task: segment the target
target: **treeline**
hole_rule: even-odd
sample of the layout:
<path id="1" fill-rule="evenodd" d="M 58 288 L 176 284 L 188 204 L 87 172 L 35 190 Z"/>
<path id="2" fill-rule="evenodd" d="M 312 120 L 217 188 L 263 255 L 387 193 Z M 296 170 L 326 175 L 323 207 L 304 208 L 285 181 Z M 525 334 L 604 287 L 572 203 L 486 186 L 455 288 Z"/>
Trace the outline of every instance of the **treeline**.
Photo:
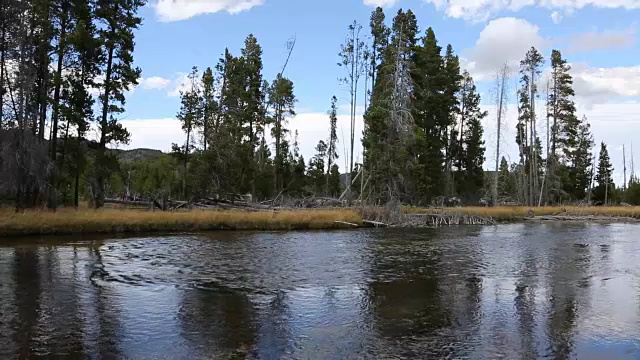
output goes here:
<path id="1" fill-rule="evenodd" d="M 195 66 L 188 77 L 190 81 L 181 93 L 181 107 L 177 115 L 186 136 L 183 145 L 173 144 L 171 154 L 181 166 L 179 177 L 182 183 L 179 196 L 186 199 L 217 195 L 224 196 L 231 194 L 249 194 L 258 199 L 267 199 L 284 194 L 295 197 L 307 196 L 311 194 L 337 196 L 340 189 L 340 175 L 335 161 L 337 157 L 336 112 L 336 98 L 332 101 L 327 123 L 328 140 L 320 142 L 317 147 L 318 154 L 306 163 L 298 148 L 297 134 L 292 134 L 288 128 L 288 119 L 295 115 L 296 100 L 293 82 L 280 72 L 271 82 L 263 78 L 262 49 L 254 35 L 248 35 L 239 56 L 235 56 L 227 49 L 214 68 L 209 67 L 201 74 Z M 291 52 L 294 44 L 290 43 Z M 268 140 L 273 140 L 273 147 Z"/>
<path id="2" fill-rule="evenodd" d="M 54 209 L 61 203 L 78 204 L 81 193 L 85 193 L 97 208 L 104 204 L 106 185 L 111 174 L 118 167 L 114 152 L 108 150 L 109 145 L 128 141 L 129 134 L 118 121 L 118 116 L 124 111 L 125 91 L 136 85 L 141 71 L 133 66 L 134 31 L 142 23 L 136 12 L 145 2 L 140 0 L 14 0 L 0 2 L 0 143 L 1 195 L 16 202 L 17 209 L 45 204 Z M 87 133 L 93 124 L 98 131 L 98 141 L 86 142 Z"/>
<path id="3" fill-rule="evenodd" d="M 141 70 L 133 66 L 134 32 L 142 23 L 136 12 L 145 2 L 137 0 L 17 0 L 0 3 L 0 197 L 16 202 L 16 207 L 76 205 L 85 197 L 96 207 L 102 207 L 106 197 L 196 199 L 204 197 L 251 194 L 252 198 L 260 200 L 288 197 L 328 196 L 373 204 L 396 203 L 430 205 L 454 197 L 466 204 L 507 203 L 538 205 L 578 202 L 640 202 L 640 187 L 633 173 L 622 191 L 612 182 L 613 169 L 604 142 L 597 157 L 593 156 L 594 142 L 587 119 L 577 115 L 570 66 L 557 49 L 550 54 L 551 73 L 548 79 L 540 79 L 545 59 L 534 47 L 524 55 L 519 67 L 518 112 L 515 140 L 520 152 L 517 161 L 509 165 L 497 146 L 495 172 L 483 170 L 486 156 L 482 122 L 490 121 L 471 75 L 462 68 L 452 45 L 440 46 L 432 27 L 421 31 L 412 10 L 399 10 L 391 22 L 380 7 L 371 13 L 368 29 L 355 22 L 350 25 L 338 53 L 342 86 L 348 90 L 350 110 L 350 137 L 344 140 L 346 172 L 342 177 L 338 168 L 337 97 L 331 97 L 326 122 L 327 135 L 316 145 L 316 154 L 308 160 L 299 153 L 297 134 L 290 131 L 288 122 L 295 114 L 296 99 L 293 82 L 284 75 L 289 57 L 273 79 L 263 76 L 262 49 L 254 35 L 249 35 L 238 55 L 226 49 L 218 62 L 201 71 L 194 66 L 180 95 L 181 105 L 176 114 L 184 131 L 184 143 L 172 145 L 172 152 L 135 161 L 118 162 L 118 152 L 108 148 L 113 144 L 128 142 L 129 134 L 117 120 L 124 109 L 126 91 L 137 85 Z M 497 69 L 495 95 L 498 133 L 502 127 L 509 91 L 508 66 Z M 365 103 L 362 163 L 354 163 L 355 126 L 358 104 Z M 98 140 L 87 141 L 89 128 L 97 128 Z M 296 43 L 288 43 L 290 56 Z"/>
<path id="4" fill-rule="evenodd" d="M 441 47 L 431 27 L 420 33 L 414 13 L 399 10 L 390 27 L 385 26 L 385 13 L 379 8 L 372 13 L 370 21 L 371 42 L 362 58 L 370 63 L 368 75 L 373 86 L 365 116 L 364 144 L 367 200 L 384 203 L 396 200 L 405 203 L 424 205 L 442 202 L 443 198 L 460 197 L 463 203 L 508 203 L 534 206 L 569 203 L 595 203 L 612 204 L 624 201 L 640 205 L 640 187 L 634 173 L 622 189 L 616 189 L 612 176 L 613 171 L 606 145 L 602 142 L 597 159 L 593 154 L 594 141 L 587 118 L 577 114 L 570 66 L 559 50 L 552 50 L 550 57 L 550 76 L 541 80 L 544 56 L 532 46 L 519 64 L 517 98 L 518 114 L 515 140 L 519 150 L 519 159 L 510 165 L 500 152 L 500 132 L 504 126 L 510 79 L 510 68 L 507 63 L 496 70 L 494 96 L 497 118 L 490 120 L 480 106 L 481 100 L 473 80 L 467 71 L 460 69 L 460 63 L 451 46 Z M 494 175 L 484 171 L 485 149 L 482 120 L 496 122 L 497 131 L 496 166 Z M 536 108 L 542 102 L 543 109 Z"/>

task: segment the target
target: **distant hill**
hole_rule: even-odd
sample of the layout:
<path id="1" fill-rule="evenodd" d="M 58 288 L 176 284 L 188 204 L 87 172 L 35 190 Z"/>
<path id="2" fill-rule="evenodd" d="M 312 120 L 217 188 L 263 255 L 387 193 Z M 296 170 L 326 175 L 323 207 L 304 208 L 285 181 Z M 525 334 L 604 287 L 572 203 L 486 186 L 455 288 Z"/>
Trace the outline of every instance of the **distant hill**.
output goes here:
<path id="1" fill-rule="evenodd" d="M 118 160 L 123 163 L 127 163 L 143 161 L 152 160 L 160 157 L 166 154 L 159 150 L 143 148 L 127 150 L 113 150 L 117 152 Z"/>

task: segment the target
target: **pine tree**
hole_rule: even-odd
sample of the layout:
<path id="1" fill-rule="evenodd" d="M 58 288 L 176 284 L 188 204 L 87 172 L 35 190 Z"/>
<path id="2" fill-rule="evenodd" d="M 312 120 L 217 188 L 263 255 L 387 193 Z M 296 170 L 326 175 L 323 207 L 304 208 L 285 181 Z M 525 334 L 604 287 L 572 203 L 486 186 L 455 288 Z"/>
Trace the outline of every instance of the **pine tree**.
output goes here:
<path id="1" fill-rule="evenodd" d="M 383 10 L 381 7 L 377 7 L 371 14 L 370 19 L 370 29 L 372 41 L 371 46 L 372 46 L 370 59 L 371 79 L 372 89 L 375 85 L 376 81 L 376 75 L 378 71 L 378 66 L 383 60 L 385 49 L 387 48 L 390 34 L 390 29 L 385 24 L 385 15 Z"/>
<path id="2" fill-rule="evenodd" d="M 191 86 L 185 91 L 180 91 L 181 103 L 181 108 L 176 117 L 181 123 L 182 128 L 186 135 L 185 145 L 179 151 L 183 154 L 182 158 L 183 164 L 183 170 L 182 197 L 186 200 L 186 190 L 189 156 L 194 147 L 192 135 L 196 127 L 201 123 L 202 113 L 201 107 L 202 101 L 201 93 L 199 83 L 199 72 L 195 65 L 188 77 Z"/>
<path id="3" fill-rule="evenodd" d="M 443 136 L 446 132 L 445 128 L 450 124 L 450 100 L 447 96 L 448 74 L 444 69 L 444 63 L 441 53 L 441 47 L 437 45 L 437 40 L 433 31 L 430 27 L 422 39 L 422 45 L 416 48 L 413 64 L 414 104 L 413 116 L 420 131 L 420 140 L 416 147 L 417 158 L 420 168 L 415 180 L 417 184 L 415 189 L 422 203 L 427 203 L 437 196 L 443 195 L 445 179 L 445 148 L 449 139 Z"/>
<path id="4" fill-rule="evenodd" d="M 49 208 L 55 209 L 57 205 L 56 193 L 55 186 L 57 185 L 56 180 L 56 167 L 60 167 L 63 164 L 56 164 L 58 140 L 58 136 L 61 105 L 61 92 L 64 84 L 63 83 L 62 71 L 68 57 L 70 46 L 67 38 L 69 32 L 73 31 L 74 24 L 71 16 L 72 0 L 59 0 L 51 2 L 52 18 L 52 23 L 58 23 L 54 31 L 56 36 L 57 42 L 55 52 L 57 58 L 54 79 L 54 89 L 51 132 L 51 160 L 56 165 L 51 174 L 51 183 L 53 187 L 49 194 Z"/>
<path id="5" fill-rule="evenodd" d="M 516 179 L 514 175 L 510 170 L 509 165 L 505 157 L 502 157 L 500 162 L 499 171 L 499 198 L 503 201 L 512 201 L 516 198 L 517 194 L 517 190 Z"/>
<path id="6" fill-rule="evenodd" d="M 393 34 L 384 52 L 384 57 L 378 67 L 375 85 L 372 92 L 371 104 L 364 115 L 365 129 L 363 143 L 366 172 L 370 176 L 369 189 L 373 196 L 371 200 L 385 202 L 394 201 L 407 193 L 408 182 L 405 175 L 414 171 L 408 147 L 413 145 L 415 133 L 415 126 L 411 111 L 412 107 L 411 98 L 412 79 L 411 71 L 417 28 L 415 17 L 411 11 L 404 12 L 400 9 L 393 22 Z"/>
<path id="7" fill-rule="evenodd" d="M 570 150 L 575 147 L 575 142 L 579 122 L 575 114 L 576 110 L 575 105 L 572 98 L 575 94 L 572 86 L 573 82 L 570 72 L 571 68 L 558 50 L 552 50 L 551 61 L 551 66 L 552 70 L 551 77 L 552 84 L 548 100 L 549 104 L 549 116 L 553 119 L 551 140 L 552 154 L 556 155 L 556 150 L 559 145 L 565 157 Z"/>
<path id="8" fill-rule="evenodd" d="M 248 190 L 255 193 L 255 184 L 254 179 L 257 166 L 254 155 L 259 142 L 257 137 L 263 132 L 264 120 L 264 102 L 262 71 L 262 49 L 254 36 L 250 34 L 245 41 L 244 47 L 241 51 L 242 55 L 242 67 L 243 79 L 245 83 L 242 104 L 244 110 L 243 119 L 244 117 L 243 126 L 246 130 L 246 159 L 242 162 L 244 170 L 242 179 L 247 178 L 249 184 L 243 181 L 243 191 Z"/>
<path id="9" fill-rule="evenodd" d="M 336 164 L 332 164 L 330 171 L 329 180 L 328 195 L 334 197 L 339 197 L 341 190 L 340 177 L 339 166 Z"/>
<path id="10" fill-rule="evenodd" d="M 534 205 L 537 201 L 537 195 L 539 190 L 541 158 L 541 144 L 536 132 L 536 114 L 535 105 L 538 94 L 537 82 L 544 60 L 538 50 L 532 47 L 526 54 L 524 59 L 520 62 L 521 88 L 518 93 L 519 99 L 519 115 L 518 119 L 516 141 L 519 146 L 520 151 L 521 179 L 520 183 L 521 191 L 521 200 L 530 205 Z"/>
<path id="11" fill-rule="evenodd" d="M 218 111 L 218 105 L 215 99 L 215 87 L 214 83 L 215 81 L 212 69 L 208 67 L 204 72 L 202 78 L 202 102 L 201 106 L 202 110 L 202 121 L 203 143 L 203 148 L 206 152 L 209 139 L 211 135 L 211 129 Z"/>
<path id="12" fill-rule="evenodd" d="M 327 152 L 328 148 L 326 143 L 324 141 L 320 140 L 315 148 L 316 152 L 315 156 L 310 160 L 309 165 L 308 174 L 315 194 L 318 195 L 323 194 L 325 187 L 327 178 L 325 174 L 325 159 L 327 156 Z"/>
<path id="13" fill-rule="evenodd" d="M 73 202 L 75 207 L 79 206 L 80 176 L 84 169 L 86 161 L 83 145 L 83 138 L 88 130 L 89 124 L 94 115 L 93 108 L 95 101 L 88 89 L 95 86 L 94 79 L 101 73 L 97 63 L 100 59 L 100 49 L 96 34 L 97 30 L 92 20 L 93 9 L 87 0 L 73 0 L 71 15 L 76 23 L 74 30 L 68 35 L 68 42 L 72 49 L 72 58 L 70 63 L 75 65 L 69 69 L 68 87 L 62 94 L 63 108 L 63 117 L 75 129 L 77 136 L 75 143 L 70 144 L 69 157 L 70 172 L 73 176 L 73 185 L 74 191 Z"/>
<path id="14" fill-rule="evenodd" d="M 441 140 L 444 145 L 445 159 L 445 166 L 444 170 L 445 180 L 445 194 L 449 196 L 453 195 L 455 186 L 451 172 L 455 155 L 452 148 L 456 148 L 456 142 L 461 143 L 463 133 L 456 134 L 455 124 L 460 110 L 458 96 L 463 78 L 460 72 L 459 58 L 454 54 L 452 46 L 448 44 L 443 59 L 443 68 L 445 80 L 445 89 L 443 94 L 443 114 L 439 125 L 441 128 Z"/>
<path id="15" fill-rule="evenodd" d="M 598 185 L 594 190 L 594 195 L 593 199 L 606 205 L 610 203 L 615 191 L 615 185 L 612 178 L 614 169 L 611 163 L 606 145 L 603 141 L 601 144 L 598 163 L 597 172 L 595 176 L 595 179 Z"/>
<path id="16" fill-rule="evenodd" d="M 101 66 L 104 72 L 104 81 L 98 86 L 101 90 L 100 100 L 102 109 L 100 120 L 100 136 L 99 147 L 96 162 L 96 181 L 94 190 L 94 205 L 99 208 L 103 206 L 105 195 L 105 183 L 109 173 L 109 168 L 115 161 L 112 155 L 107 153 L 106 146 L 114 142 L 128 142 L 129 134 L 118 121 L 116 115 L 123 112 L 125 100 L 124 91 L 137 84 L 142 70 L 133 67 L 134 31 L 141 23 L 142 19 L 136 15 L 138 9 L 146 3 L 141 0 L 95 0 L 95 20 L 98 24 L 98 35 L 103 49 Z"/>
<path id="17" fill-rule="evenodd" d="M 288 132 L 286 125 L 288 116 L 295 116 L 295 105 L 296 99 L 294 93 L 294 87 L 292 81 L 279 74 L 273 82 L 269 90 L 269 103 L 273 111 L 272 119 L 273 119 L 272 135 L 275 140 L 274 183 L 276 193 L 284 188 L 283 180 L 283 176 L 286 172 L 285 166 L 285 162 L 288 151 L 283 140 Z M 303 168 L 306 166 L 303 161 Z"/>
<path id="18" fill-rule="evenodd" d="M 480 191 L 483 187 L 484 183 L 484 171 L 483 169 L 485 149 L 483 137 L 483 130 L 481 121 L 489 114 L 480 109 L 480 96 L 470 75 L 466 71 L 463 75 L 463 83 L 461 91 L 461 109 L 464 103 L 464 109 L 461 113 L 461 119 L 466 120 L 466 125 L 461 120 L 460 154 L 458 167 L 461 172 L 462 178 L 459 184 L 458 193 L 471 202 L 478 201 L 481 197 Z"/>
<path id="19" fill-rule="evenodd" d="M 574 199 L 579 200 L 583 200 L 587 194 L 587 189 L 591 180 L 591 150 L 593 147 L 593 137 L 591 134 L 591 127 L 587 121 L 586 115 L 585 117 L 584 115 L 578 126 L 578 131 L 576 145 L 576 149 L 573 153 L 573 174 L 572 178 L 574 181 L 573 193 L 572 194 Z"/>

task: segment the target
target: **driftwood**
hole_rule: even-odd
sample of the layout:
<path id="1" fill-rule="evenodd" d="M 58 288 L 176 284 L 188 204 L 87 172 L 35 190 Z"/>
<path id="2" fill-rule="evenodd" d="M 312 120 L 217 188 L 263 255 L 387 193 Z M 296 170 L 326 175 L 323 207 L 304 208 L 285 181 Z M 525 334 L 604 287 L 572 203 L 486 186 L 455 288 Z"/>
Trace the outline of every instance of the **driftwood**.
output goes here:
<path id="1" fill-rule="evenodd" d="M 137 201 L 129 200 L 109 199 L 105 199 L 104 202 L 106 204 L 115 204 L 131 206 L 142 206 L 149 207 L 151 206 L 151 202 L 147 201 Z"/>
<path id="2" fill-rule="evenodd" d="M 353 226 L 354 227 L 358 227 L 358 224 L 346 222 L 344 221 L 334 221 L 334 223 L 342 224 L 347 225 Z"/>
<path id="3" fill-rule="evenodd" d="M 388 227 L 389 225 L 385 223 L 377 221 L 365 220 L 361 221 L 365 224 L 375 227 Z"/>

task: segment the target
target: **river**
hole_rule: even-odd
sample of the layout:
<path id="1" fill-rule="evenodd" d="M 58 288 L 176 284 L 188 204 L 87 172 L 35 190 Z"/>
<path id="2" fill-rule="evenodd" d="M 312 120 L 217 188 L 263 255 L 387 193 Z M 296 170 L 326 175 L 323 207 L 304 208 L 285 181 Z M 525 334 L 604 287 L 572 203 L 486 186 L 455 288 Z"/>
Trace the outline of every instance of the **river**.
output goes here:
<path id="1" fill-rule="evenodd" d="M 224 232 L 127 238 L 53 238 L 2 240 L 0 247 L 0 358 L 48 357 L 158 359 L 292 359 L 427 358 L 516 359 L 521 358 L 640 359 L 640 226 L 631 224 L 530 224 L 477 227 L 473 226 L 415 230 L 385 229 L 321 232 Z"/>

